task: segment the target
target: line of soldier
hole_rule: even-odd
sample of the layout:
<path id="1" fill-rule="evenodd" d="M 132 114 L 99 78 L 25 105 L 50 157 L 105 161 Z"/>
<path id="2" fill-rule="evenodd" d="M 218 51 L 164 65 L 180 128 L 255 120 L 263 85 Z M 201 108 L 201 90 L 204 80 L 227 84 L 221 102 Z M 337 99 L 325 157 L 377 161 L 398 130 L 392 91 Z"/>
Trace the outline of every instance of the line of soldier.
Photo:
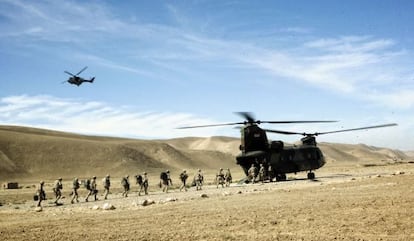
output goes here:
<path id="1" fill-rule="evenodd" d="M 271 165 L 270 165 L 266 168 L 264 164 L 262 163 L 261 162 L 258 169 L 257 166 L 258 165 L 252 164 L 251 166 L 248 170 L 247 180 L 252 183 L 258 182 L 262 182 L 262 183 L 266 180 L 272 181 L 275 175 L 274 176 L 273 170 Z"/>
<path id="2" fill-rule="evenodd" d="M 97 196 L 98 192 L 97 185 L 96 176 L 94 176 L 90 179 L 84 180 L 83 184 L 88 191 L 87 195 L 84 202 L 88 202 L 90 197 L 93 197 L 96 202 L 98 200 Z M 148 196 L 148 188 L 149 184 L 148 180 L 148 176 L 146 172 L 141 175 L 135 175 L 136 182 L 139 186 L 138 196 L 139 196 L 143 193 Z M 159 186 L 163 192 L 167 193 L 172 183 L 169 170 L 161 172 Z M 62 178 L 58 178 L 54 183 L 53 190 L 55 197 L 54 205 L 62 205 L 59 201 L 62 197 L 62 188 L 63 190 Z M 229 186 L 231 182 L 231 174 L 229 168 L 224 175 L 222 167 L 216 176 L 217 185 L 221 184 Z M 77 177 L 72 181 L 71 203 L 79 202 L 79 197 L 78 190 L 82 184 Z M 37 206 L 41 206 L 41 202 L 47 198 L 44 189 L 44 181 L 41 181 L 34 199 L 37 201 Z M 196 190 L 201 190 L 204 182 L 204 177 L 200 168 L 194 176 L 192 186 L 196 186 Z M 110 175 L 108 174 L 103 178 L 102 182 L 104 189 L 104 199 L 106 200 L 110 191 L 111 183 Z M 121 179 L 121 184 L 123 188 L 122 196 L 127 197 L 130 190 L 130 185 L 129 176 L 127 175 Z M 188 175 L 186 170 L 185 170 L 178 176 L 181 182 L 180 191 L 187 191 L 187 183 Z"/>

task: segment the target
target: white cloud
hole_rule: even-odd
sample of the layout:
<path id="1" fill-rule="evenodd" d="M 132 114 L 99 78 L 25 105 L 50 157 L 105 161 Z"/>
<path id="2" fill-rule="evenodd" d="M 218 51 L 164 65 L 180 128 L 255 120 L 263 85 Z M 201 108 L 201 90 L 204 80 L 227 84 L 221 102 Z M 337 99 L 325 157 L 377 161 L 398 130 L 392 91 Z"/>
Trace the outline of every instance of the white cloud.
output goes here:
<path id="1" fill-rule="evenodd" d="M 26 126 L 93 135 L 140 138 L 153 139 L 192 136 L 208 137 L 218 135 L 224 135 L 237 137 L 238 132 L 227 126 L 215 128 L 174 129 L 178 127 L 187 126 L 218 124 L 213 120 L 196 116 L 186 113 L 157 112 L 144 110 L 138 111 L 131 107 L 124 107 L 112 106 L 102 102 L 58 98 L 51 96 L 33 96 L 23 95 L 21 96 L 11 96 L 0 99 L 0 124 L 5 125 L 17 125 Z M 360 127 L 361 123 L 367 123 L 363 126 L 380 124 L 397 121 L 400 126 L 363 131 L 339 133 L 319 136 L 317 140 L 325 142 L 350 143 L 355 144 L 362 143 L 370 145 L 413 150 L 414 136 L 408 135 L 414 127 L 412 123 L 412 116 L 395 116 L 389 120 L 379 120 L 375 117 L 356 120 L 344 127 L 344 123 L 338 123 L 337 128 L 332 125 L 320 125 L 317 129 L 309 130 L 313 126 L 294 125 L 290 127 L 278 127 L 277 129 L 300 132 L 321 132 Z M 269 138 L 274 140 L 279 139 L 289 142 L 293 142 L 301 138 L 296 136 L 269 135 Z M 265 128 L 274 129 L 274 127 L 264 126 Z"/>
<path id="2" fill-rule="evenodd" d="M 308 28 L 302 27 L 286 27 L 288 28 L 283 28 L 279 31 L 282 32 L 292 33 L 303 34 L 308 34 L 312 32 L 312 30 Z"/>
<path id="3" fill-rule="evenodd" d="M 357 52 L 366 52 L 382 50 L 391 47 L 395 44 L 392 40 L 388 39 L 384 39 L 372 40 L 372 38 L 368 36 L 344 36 L 337 38 L 330 38 L 326 39 L 324 38 L 308 42 L 304 44 L 306 47 L 313 48 L 317 48 L 326 51 L 344 52 L 348 53 Z"/>
<path id="4" fill-rule="evenodd" d="M 179 130 L 175 127 L 194 125 L 214 124 L 213 121 L 185 113 L 152 112 L 144 111 L 136 111 L 131 108 L 122 108 L 111 106 L 106 103 L 68 99 L 62 99 L 50 96 L 31 96 L 24 95 L 20 96 L 11 96 L 0 99 L 0 122 L 5 125 L 20 125 L 86 134 L 115 136 L 147 138 L 169 138 L 181 136 L 210 136 L 216 134 L 219 128 Z"/>
<path id="5" fill-rule="evenodd" d="M 398 89 L 400 90 L 396 90 L 392 91 L 391 89 L 388 93 L 378 93 L 374 91 L 367 91 L 363 97 L 361 98 L 365 98 L 368 99 L 373 102 L 378 102 L 382 105 L 390 107 L 397 107 L 403 109 L 410 109 L 414 107 L 414 90 L 408 89 Z"/>

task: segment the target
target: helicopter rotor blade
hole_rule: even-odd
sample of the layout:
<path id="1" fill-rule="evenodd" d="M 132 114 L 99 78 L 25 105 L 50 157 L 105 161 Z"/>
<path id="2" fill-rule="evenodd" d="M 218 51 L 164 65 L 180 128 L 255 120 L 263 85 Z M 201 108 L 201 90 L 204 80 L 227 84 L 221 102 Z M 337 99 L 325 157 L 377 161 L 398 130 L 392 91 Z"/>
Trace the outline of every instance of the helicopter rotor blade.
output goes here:
<path id="1" fill-rule="evenodd" d="M 250 112 L 236 112 L 234 113 L 242 117 L 248 121 L 246 122 L 253 123 L 257 122 L 254 117 L 252 113 Z"/>
<path id="2" fill-rule="evenodd" d="M 65 73 L 74 77 L 75 77 L 75 75 L 67 71 L 64 71 L 64 73 Z"/>
<path id="3" fill-rule="evenodd" d="M 256 124 L 258 125 L 262 123 L 277 124 L 282 124 L 303 123 L 323 123 L 338 122 L 329 120 L 328 121 L 324 120 L 322 121 L 318 120 L 306 121 L 264 121 L 256 120 L 254 117 L 253 113 L 249 112 L 236 112 L 234 113 L 244 118 L 247 121 L 241 122 L 228 123 L 218 124 L 205 125 L 193 126 L 179 127 L 175 129 L 185 129 L 196 128 L 213 127 L 224 126 L 235 125 L 239 125 Z"/>
<path id="4" fill-rule="evenodd" d="M 271 130 L 273 129 L 262 129 L 267 132 L 280 134 L 289 135 L 306 135 L 306 133 L 293 132 L 289 131 Z"/>
<path id="5" fill-rule="evenodd" d="M 82 73 L 82 72 L 88 68 L 88 66 L 86 66 L 75 75 L 78 75 Z"/>
<path id="6" fill-rule="evenodd" d="M 302 121 L 267 121 L 255 120 L 254 115 L 250 112 L 235 112 L 235 114 L 237 114 L 241 116 L 246 119 L 248 123 L 254 123 L 259 124 L 263 123 L 274 124 L 283 124 L 302 123 L 327 123 L 336 122 L 338 121 L 326 120 L 320 120 Z"/>
<path id="7" fill-rule="evenodd" d="M 340 130 L 324 132 L 317 133 L 319 132 L 312 134 L 316 136 L 320 135 L 343 132 L 353 131 L 369 129 L 378 128 L 389 127 L 393 126 L 397 126 L 399 124 L 393 123 L 389 123 L 391 124 L 387 124 L 371 126 L 356 128 Z"/>
<path id="8" fill-rule="evenodd" d="M 230 123 L 216 124 L 206 125 L 194 126 L 178 127 L 175 129 L 187 129 L 196 128 L 213 127 L 225 126 L 234 125 L 242 125 L 246 123 L 244 122 L 238 122 L 236 123 Z"/>
<path id="9" fill-rule="evenodd" d="M 321 123 L 334 122 L 338 122 L 336 121 L 263 121 L 255 120 L 251 122 L 250 121 L 229 123 L 216 124 L 206 125 L 195 126 L 179 127 L 175 129 L 186 129 L 195 128 L 214 127 L 222 126 L 237 125 L 256 124 L 266 123 L 275 124 L 283 124 L 302 123 Z M 280 132 L 284 132 L 282 131 L 275 131 L 275 133 Z M 266 131 L 272 132 L 272 130 L 268 130 Z M 304 134 L 302 133 L 297 133 L 300 134 Z"/>
<path id="10" fill-rule="evenodd" d="M 357 128 L 338 130 L 335 131 L 319 132 L 312 133 L 298 132 L 285 131 L 268 129 L 262 129 L 265 130 L 267 132 L 280 134 L 289 135 L 295 135 L 312 136 L 316 136 L 326 134 L 337 133 L 342 132 L 346 132 L 353 131 L 370 129 L 377 128 L 389 127 L 393 126 L 397 126 L 397 124 L 395 123 L 391 123 L 389 124 L 385 124 L 381 125 L 371 126 Z"/>
<path id="11" fill-rule="evenodd" d="M 339 121 L 327 120 L 314 120 L 310 121 L 260 121 L 261 123 L 276 124 L 282 124 L 299 123 L 330 123 L 337 122 Z"/>

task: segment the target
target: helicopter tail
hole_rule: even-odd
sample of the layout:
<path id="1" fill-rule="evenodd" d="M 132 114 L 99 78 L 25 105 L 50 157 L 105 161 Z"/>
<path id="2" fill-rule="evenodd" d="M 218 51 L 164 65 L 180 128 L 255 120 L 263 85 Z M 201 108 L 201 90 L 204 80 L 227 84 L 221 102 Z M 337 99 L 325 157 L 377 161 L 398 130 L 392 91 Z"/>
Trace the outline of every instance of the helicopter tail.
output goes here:
<path id="1" fill-rule="evenodd" d="M 91 83 L 93 83 L 95 79 L 95 77 L 92 77 L 90 80 Z"/>

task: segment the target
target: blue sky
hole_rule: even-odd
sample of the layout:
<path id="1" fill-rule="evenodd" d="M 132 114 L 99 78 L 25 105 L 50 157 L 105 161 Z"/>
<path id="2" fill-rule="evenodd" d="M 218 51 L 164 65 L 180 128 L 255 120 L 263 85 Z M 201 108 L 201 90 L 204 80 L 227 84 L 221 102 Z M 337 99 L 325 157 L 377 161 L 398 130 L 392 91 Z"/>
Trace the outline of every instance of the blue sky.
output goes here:
<path id="1" fill-rule="evenodd" d="M 173 129 L 178 126 L 233 122 L 242 120 L 233 112 L 252 111 L 260 120 L 338 120 L 338 123 L 305 125 L 268 125 L 263 127 L 293 131 L 327 131 L 396 122 L 398 127 L 320 136 L 318 141 L 374 145 L 414 151 L 414 40 L 413 36 L 414 2 L 410 1 L 158 1 L 40 1 L 0 0 L 0 124 L 30 126 L 88 134 L 135 137 L 145 139 L 217 135 L 238 136 L 238 131 L 230 127 L 183 130 Z M 89 67 L 80 75 L 86 78 L 97 76 L 94 84 L 85 83 L 79 87 L 60 83 L 68 78 L 64 71 L 75 73 L 85 66 Z M 270 134 L 270 138 L 292 142 L 300 138 Z"/>

